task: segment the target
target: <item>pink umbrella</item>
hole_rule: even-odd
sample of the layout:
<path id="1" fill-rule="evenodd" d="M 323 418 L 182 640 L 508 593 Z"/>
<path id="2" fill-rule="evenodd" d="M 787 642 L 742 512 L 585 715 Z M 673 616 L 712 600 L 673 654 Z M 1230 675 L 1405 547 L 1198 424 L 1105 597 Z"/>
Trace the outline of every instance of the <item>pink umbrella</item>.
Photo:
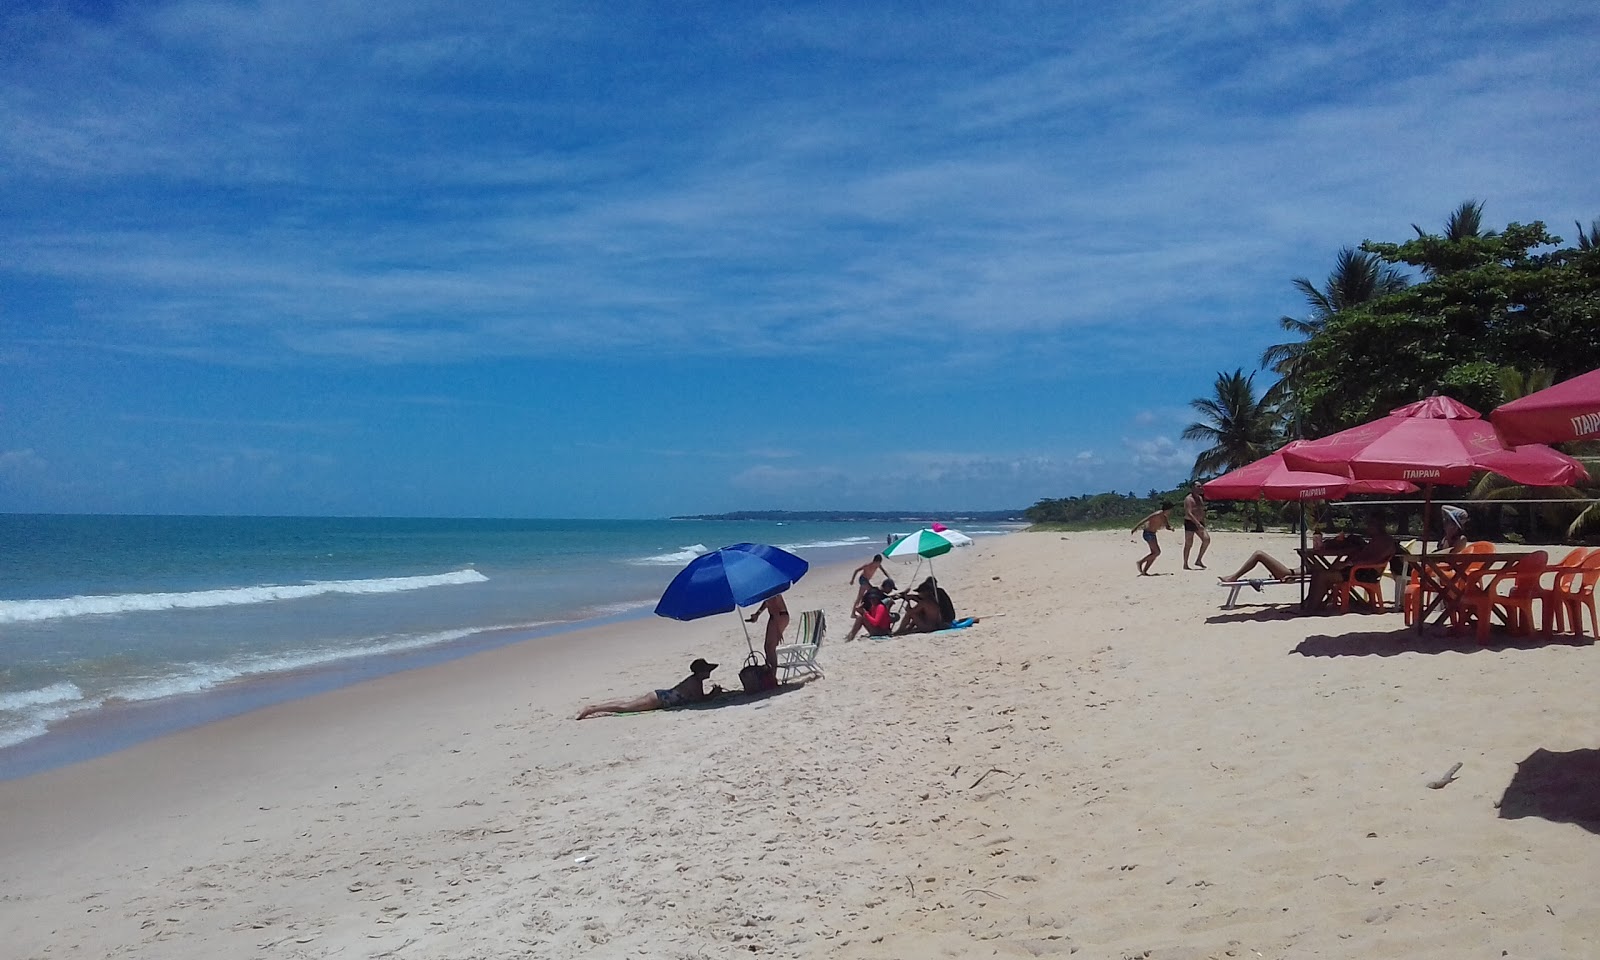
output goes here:
<path id="1" fill-rule="evenodd" d="M 1524 445 L 1507 451 L 1492 427 L 1476 411 L 1452 399 L 1438 395 L 1393 409 L 1388 416 L 1308 443 L 1286 453 L 1286 464 L 1301 470 L 1345 466 L 1356 478 L 1412 480 L 1424 484 L 1423 549 L 1426 558 L 1433 485 L 1465 485 L 1478 470 L 1491 470 L 1519 483 L 1538 486 L 1567 486 L 1588 475 L 1580 463 L 1547 447 Z"/>
<path id="2" fill-rule="evenodd" d="M 1507 403 L 1495 409 L 1489 417 L 1505 444 L 1552 443 L 1600 438 L 1600 368 Z"/>
<path id="3" fill-rule="evenodd" d="M 1386 417 L 1307 443 L 1286 453 L 1285 461 L 1291 468 L 1313 470 L 1346 467 L 1357 479 L 1413 481 L 1427 485 L 1466 485 L 1479 470 L 1490 470 L 1519 483 L 1537 486 L 1568 486 L 1588 476 L 1581 463 L 1547 447 L 1529 444 L 1506 450 L 1493 426 L 1474 410 L 1448 397 L 1435 396 L 1395 409 Z"/>
<path id="4" fill-rule="evenodd" d="M 1277 452 L 1206 483 L 1201 487 L 1207 498 L 1217 500 L 1251 500 L 1261 497 L 1276 501 L 1288 501 L 1322 499 L 1337 500 L 1351 493 L 1409 493 L 1418 489 L 1414 484 L 1403 481 L 1358 481 L 1334 468 L 1313 471 L 1292 469 L 1286 462 L 1285 453 L 1304 445 L 1307 441 L 1293 441 Z"/>

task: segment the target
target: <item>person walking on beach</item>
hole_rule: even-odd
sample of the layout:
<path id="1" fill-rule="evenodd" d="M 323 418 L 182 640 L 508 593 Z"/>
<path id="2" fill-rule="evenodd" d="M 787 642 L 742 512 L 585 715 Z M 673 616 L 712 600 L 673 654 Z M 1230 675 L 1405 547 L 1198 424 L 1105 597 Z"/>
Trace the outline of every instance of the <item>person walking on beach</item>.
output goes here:
<path id="1" fill-rule="evenodd" d="M 777 594 L 764 601 L 754 614 L 747 618 L 747 622 L 755 623 L 764 611 L 768 616 L 764 641 L 765 663 L 770 671 L 776 671 L 776 651 L 781 642 L 790 620 L 790 614 L 781 594 Z"/>
<path id="2" fill-rule="evenodd" d="M 875 554 L 873 558 L 855 569 L 851 574 L 851 579 L 858 585 L 858 591 L 853 606 L 859 606 L 867 589 L 873 586 L 872 577 L 884 574 L 883 565 L 884 559 L 882 554 Z"/>
<path id="3" fill-rule="evenodd" d="M 1159 556 L 1161 552 L 1157 537 L 1156 531 L 1163 529 L 1171 530 L 1170 515 L 1173 505 L 1170 501 L 1162 501 L 1160 509 L 1150 514 L 1136 525 L 1131 532 L 1136 533 L 1143 529 L 1143 538 L 1149 547 L 1149 553 L 1135 564 L 1141 576 L 1148 576 L 1150 567 Z"/>
<path id="4" fill-rule="evenodd" d="M 672 688 L 656 690 L 638 697 L 621 699 L 585 706 L 575 718 L 579 721 L 598 714 L 632 713 L 674 708 L 720 696 L 725 691 L 718 685 L 714 685 L 709 693 L 704 690 L 704 682 L 718 666 L 699 657 L 691 663 L 689 676 Z"/>
<path id="5" fill-rule="evenodd" d="M 1198 483 L 1193 485 L 1184 502 L 1184 526 L 1183 569 L 1191 569 L 1189 557 L 1193 542 L 1198 538 L 1201 545 L 1192 565 L 1197 569 L 1206 569 L 1203 559 L 1211 541 L 1205 522 L 1206 516 L 1206 505 L 1202 489 Z"/>

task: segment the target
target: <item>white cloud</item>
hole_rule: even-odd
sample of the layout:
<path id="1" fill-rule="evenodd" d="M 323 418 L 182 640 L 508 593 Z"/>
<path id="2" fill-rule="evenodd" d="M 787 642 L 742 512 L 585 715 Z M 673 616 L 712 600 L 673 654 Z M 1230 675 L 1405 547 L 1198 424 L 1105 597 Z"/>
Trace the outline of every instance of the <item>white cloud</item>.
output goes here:
<path id="1" fill-rule="evenodd" d="M 1594 14 L 1570 3 L 1536 15 L 1459 3 L 1421 13 L 1279 3 L 1145 3 L 1058 30 L 1046 21 L 1028 33 L 960 8 L 880 34 L 882 11 L 732 13 L 702 40 L 710 51 L 828 49 L 866 89 L 789 87 L 741 63 L 774 86 L 756 98 L 742 73 L 691 91 L 630 84 L 632 73 L 581 59 L 617 47 L 664 58 L 626 21 L 545 6 L 535 18 L 513 4 L 372 6 L 278 1 L 242 8 L 187 2 L 22 31 L 0 115 L 0 177 L 49 196 L 111 187 L 110 215 L 69 228 L 20 218 L 0 223 L 14 273 L 117 294 L 84 299 L 77 334 L 87 342 L 230 362 L 332 357 L 381 362 L 590 352 L 792 354 L 834 351 L 914 327 L 913 352 L 1015 358 L 1066 332 L 1120 361 L 1141 353 L 1151 327 L 1204 350 L 1218 330 L 1271 340 L 1271 318 L 1298 307 L 1286 278 L 1316 273 L 1340 244 L 1395 235 L 1473 195 L 1509 217 L 1588 220 L 1600 204 L 1583 147 L 1598 129 L 1585 81 Z M 498 99 L 456 92 L 462 63 L 508 82 Z M 257 209 L 229 213 L 212 196 L 242 189 Z M 1246 364 L 1258 347 L 1228 346 Z"/>

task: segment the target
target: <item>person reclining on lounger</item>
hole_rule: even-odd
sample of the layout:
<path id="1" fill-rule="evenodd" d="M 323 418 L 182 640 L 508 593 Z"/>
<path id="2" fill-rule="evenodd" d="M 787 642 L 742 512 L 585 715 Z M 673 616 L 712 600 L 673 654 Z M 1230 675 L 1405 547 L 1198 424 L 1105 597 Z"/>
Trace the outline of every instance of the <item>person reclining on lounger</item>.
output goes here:
<path id="1" fill-rule="evenodd" d="M 1302 567 L 1291 568 L 1262 550 L 1256 550 L 1239 569 L 1232 574 L 1218 577 L 1219 581 L 1226 583 L 1246 580 L 1247 576 L 1258 564 L 1271 575 L 1271 579 L 1287 582 L 1305 574 Z"/>
<path id="2" fill-rule="evenodd" d="M 699 657 L 690 664 L 690 675 L 670 689 L 659 689 L 639 697 L 616 700 L 585 706 L 575 718 L 581 720 L 599 714 L 631 713 L 673 708 L 707 700 L 722 695 L 724 689 L 719 685 L 714 685 L 709 693 L 704 690 L 704 682 L 718 666 Z"/>

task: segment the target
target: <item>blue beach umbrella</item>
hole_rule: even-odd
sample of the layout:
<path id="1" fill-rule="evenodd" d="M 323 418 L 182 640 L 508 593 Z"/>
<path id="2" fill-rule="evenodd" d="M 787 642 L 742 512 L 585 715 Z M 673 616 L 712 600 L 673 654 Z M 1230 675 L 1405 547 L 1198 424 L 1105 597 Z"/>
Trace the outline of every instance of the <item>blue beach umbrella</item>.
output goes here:
<path id="1" fill-rule="evenodd" d="M 689 563 L 674 577 L 655 607 L 656 615 L 686 621 L 733 611 L 738 607 L 754 605 L 787 589 L 804 576 L 809 566 L 807 561 L 782 549 L 765 544 L 739 543 L 703 554 Z"/>

